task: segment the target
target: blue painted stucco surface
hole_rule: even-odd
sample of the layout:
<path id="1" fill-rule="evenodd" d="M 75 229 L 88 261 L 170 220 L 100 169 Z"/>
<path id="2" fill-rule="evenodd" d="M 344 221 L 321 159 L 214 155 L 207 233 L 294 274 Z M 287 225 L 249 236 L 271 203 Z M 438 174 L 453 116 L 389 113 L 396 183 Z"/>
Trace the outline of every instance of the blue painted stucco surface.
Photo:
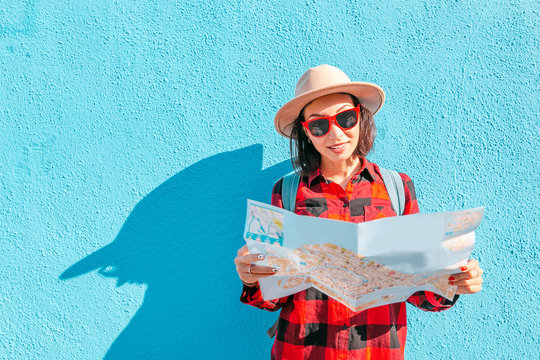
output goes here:
<path id="1" fill-rule="evenodd" d="M 415 180 L 421 211 L 428 212 L 486 205 L 486 217 L 478 231 L 475 255 L 485 270 L 482 293 L 462 297 L 453 309 L 436 315 L 409 308 L 409 333 L 405 356 L 410 359 L 536 359 L 539 346 L 539 207 L 538 114 L 539 4 L 535 1 L 288 1 L 116 1 L 0 0 L 0 315 L 0 359 L 268 359 L 271 343 L 264 332 L 277 316 L 238 303 L 241 288 L 232 262 L 240 245 L 246 197 L 268 202 L 273 181 L 289 170 L 288 143 L 273 130 L 273 113 L 292 96 L 296 80 L 307 68 L 325 63 L 340 67 L 354 80 L 373 81 L 385 89 L 388 101 L 376 116 L 378 135 L 370 160 L 407 173 Z"/>

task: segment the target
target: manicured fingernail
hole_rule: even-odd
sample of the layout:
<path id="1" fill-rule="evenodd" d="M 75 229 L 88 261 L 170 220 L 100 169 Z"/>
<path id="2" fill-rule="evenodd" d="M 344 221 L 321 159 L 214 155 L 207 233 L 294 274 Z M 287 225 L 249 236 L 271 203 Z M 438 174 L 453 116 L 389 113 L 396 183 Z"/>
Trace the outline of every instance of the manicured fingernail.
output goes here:
<path id="1" fill-rule="evenodd" d="M 264 254 L 258 254 L 258 256 L 257 256 L 259 260 L 265 259 L 263 258 L 265 257 Z"/>
<path id="2" fill-rule="evenodd" d="M 454 281 L 456 279 L 452 276 L 451 276 L 447 279 L 450 281 Z"/>
<path id="3" fill-rule="evenodd" d="M 467 271 L 467 267 L 465 266 L 463 266 L 460 268 L 462 272 L 463 272 Z"/>
<path id="4" fill-rule="evenodd" d="M 453 286 L 454 285 L 454 281 L 450 281 L 449 284 Z"/>
<path id="5" fill-rule="evenodd" d="M 272 268 L 273 273 L 274 272 L 277 272 L 279 270 L 276 268 Z"/>

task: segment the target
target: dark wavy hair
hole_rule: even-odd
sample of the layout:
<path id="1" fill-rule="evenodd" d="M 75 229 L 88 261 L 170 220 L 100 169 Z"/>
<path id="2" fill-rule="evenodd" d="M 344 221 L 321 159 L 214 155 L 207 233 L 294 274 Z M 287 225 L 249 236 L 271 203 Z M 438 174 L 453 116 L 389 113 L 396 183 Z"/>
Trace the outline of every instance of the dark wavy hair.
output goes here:
<path id="1" fill-rule="evenodd" d="M 298 172 L 306 174 L 314 171 L 320 167 L 321 160 L 321 156 L 312 143 L 308 141 L 308 136 L 304 133 L 302 122 L 304 122 L 304 109 L 309 104 L 306 104 L 298 116 L 290 126 L 292 127 L 290 142 L 291 160 L 294 169 Z M 372 149 L 376 133 L 376 128 L 373 115 L 365 106 L 360 106 L 359 133 L 359 141 L 354 153 L 361 158 L 365 157 Z M 347 94 L 351 96 L 354 106 L 361 105 L 359 99 L 352 95 Z"/>

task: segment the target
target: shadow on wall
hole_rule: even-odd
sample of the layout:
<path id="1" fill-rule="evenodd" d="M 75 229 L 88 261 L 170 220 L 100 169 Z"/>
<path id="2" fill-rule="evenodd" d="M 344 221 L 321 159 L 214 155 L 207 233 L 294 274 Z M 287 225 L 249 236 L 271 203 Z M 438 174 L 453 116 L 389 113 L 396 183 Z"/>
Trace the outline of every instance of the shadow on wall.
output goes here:
<path id="1" fill-rule="evenodd" d="M 291 169 L 289 162 L 284 162 L 262 171 L 262 145 L 255 145 L 209 157 L 183 170 L 159 186 L 136 205 L 113 242 L 73 265 L 60 276 L 63 281 L 98 269 L 104 276 L 117 278 L 118 286 L 128 283 L 148 284 L 143 304 L 127 326 L 111 346 L 105 359 L 144 358 L 238 358 L 246 349 L 246 340 L 253 336 L 253 324 L 248 326 L 246 305 L 239 303 L 241 284 L 237 277 L 233 261 L 237 251 L 244 243 L 242 237 L 247 197 L 269 203 L 273 182 Z M 266 323 L 257 325 L 264 334 Z"/>

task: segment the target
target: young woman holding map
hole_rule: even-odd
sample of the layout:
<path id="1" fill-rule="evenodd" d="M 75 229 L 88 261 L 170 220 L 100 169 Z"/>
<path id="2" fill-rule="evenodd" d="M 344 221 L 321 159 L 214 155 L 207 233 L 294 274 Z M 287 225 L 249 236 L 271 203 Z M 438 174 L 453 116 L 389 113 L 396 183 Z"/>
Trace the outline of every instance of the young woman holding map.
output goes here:
<path id="1" fill-rule="evenodd" d="M 376 131 L 373 116 L 382 106 L 385 96 L 383 90 L 375 84 L 350 81 L 347 75 L 337 68 L 327 65 L 322 65 L 310 69 L 302 75 L 296 86 L 295 98 L 286 103 L 276 114 L 275 125 L 278 133 L 291 139 L 292 154 L 295 164 L 302 172 L 296 199 L 295 214 L 320 217 L 359 223 L 395 215 L 378 166 L 368 161 L 366 156 L 372 148 Z M 239 250 L 235 262 L 239 276 L 244 285 L 241 301 L 259 308 L 274 311 L 281 309 L 275 340 L 272 350 L 272 359 L 403 359 L 407 330 L 406 307 L 404 302 L 375 307 L 356 312 L 313 287 L 290 296 L 268 301 L 263 300 L 257 279 L 274 275 L 278 269 L 253 264 L 265 257 L 261 254 L 250 254 L 245 246 Z M 459 274 L 454 274 L 448 278 L 449 284 L 457 286 L 456 294 L 471 294 L 481 290 L 483 272 L 476 260 L 469 260 Z M 406 301 L 423 310 L 435 312 L 445 310 L 454 305 L 459 295 L 450 300 L 432 292 L 421 291 L 414 294 Z M 408 175 L 400 173 L 406 195 L 403 215 L 414 214 L 419 211 L 413 184 Z M 283 178 L 275 184 L 272 195 L 272 205 L 283 208 L 282 195 Z"/>

